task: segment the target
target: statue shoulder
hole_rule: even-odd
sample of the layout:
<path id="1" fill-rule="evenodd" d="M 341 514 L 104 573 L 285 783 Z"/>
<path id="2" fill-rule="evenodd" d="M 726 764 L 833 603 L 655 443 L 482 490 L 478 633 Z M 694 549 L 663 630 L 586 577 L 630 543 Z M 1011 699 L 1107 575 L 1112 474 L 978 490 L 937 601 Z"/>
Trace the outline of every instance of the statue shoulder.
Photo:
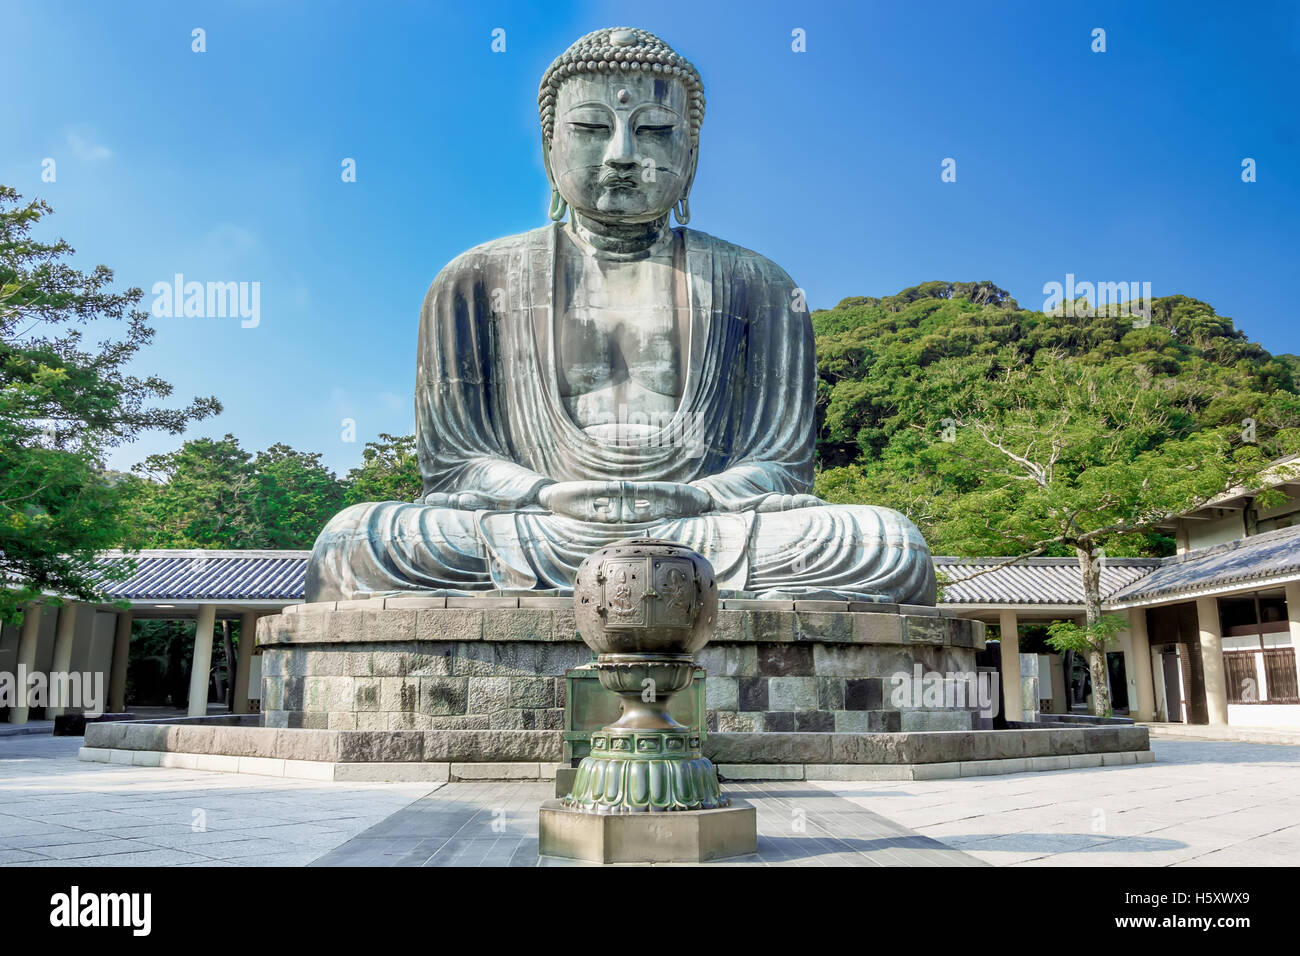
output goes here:
<path id="1" fill-rule="evenodd" d="M 793 289 L 796 285 L 787 272 L 772 260 L 750 249 L 698 230 L 681 228 L 689 248 L 693 247 L 721 259 L 732 274 L 738 271 L 757 281 L 779 287 L 784 290 Z"/>
<path id="2" fill-rule="evenodd" d="M 697 230 L 683 229 L 688 248 L 711 255 L 714 259 L 716 272 L 736 280 L 748 282 L 755 288 L 764 290 L 773 302 L 778 299 L 783 303 L 789 303 L 797 296 L 802 302 L 802 294 L 797 284 L 783 268 L 770 259 L 752 250 Z"/>
<path id="3" fill-rule="evenodd" d="M 446 264 L 435 277 L 429 291 L 431 296 L 441 287 L 471 282 L 487 273 L 504 267 L 512 255 L 519 254 L 522 250 L 548 242 L 552 226 L 544 226 L 532 230 L 487 241 L 462 252 Z"/>

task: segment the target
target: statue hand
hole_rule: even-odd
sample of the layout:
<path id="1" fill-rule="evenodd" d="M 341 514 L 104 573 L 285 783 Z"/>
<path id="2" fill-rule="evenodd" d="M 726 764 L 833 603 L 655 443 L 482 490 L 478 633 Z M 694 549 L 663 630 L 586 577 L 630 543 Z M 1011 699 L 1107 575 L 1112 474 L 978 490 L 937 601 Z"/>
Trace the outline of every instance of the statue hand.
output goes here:
<path id="1" fill-rule="evenodd" d="M 548 510 L 584 521 L 627 524 L 700 514 L 710 508 L 712 500 L 708 493 L 687 484 L 672 482 L 573 481 L 554 484 L 542 489 L 538 497 L 539 503 Z"/>
<path id="2" fill-rule="evenodd" d="M 814 495 L 806 494 L 785 495 L 781 494 L 771 494 L 762 500 L 755 509 L 759 512 L 772 512 L 792 510 L 800 508 L 820 506 L 826 503 Z"/>

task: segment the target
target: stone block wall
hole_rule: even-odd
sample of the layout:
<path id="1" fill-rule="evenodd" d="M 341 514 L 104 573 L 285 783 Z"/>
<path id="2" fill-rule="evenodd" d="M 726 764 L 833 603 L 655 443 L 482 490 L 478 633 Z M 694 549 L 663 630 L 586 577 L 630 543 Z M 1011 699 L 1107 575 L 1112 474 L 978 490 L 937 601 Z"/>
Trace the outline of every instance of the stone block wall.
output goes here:
<path id="1" fill-rule="evenodd" d="M 343 730 L 563 730 L 566 671 L 594 659 L 577 633 L 568 599 L 479 597 L 473 598 L 404 598 L 303 605 L 258 621 L 258 642 L 263 651 L 263 718 L 267 727 Z M 900 707 L 892 698 L 893 675 L 910 675 L 919 663 L 925 672 L 974 672 L 974 649 L 983 646 L 983 625 L 944 615 L 934 609 L 824 602 L 726 601 L 713 640 L 697 659 L 707 672 L 707 726 L 711 732 L 885 732 L 971 729 L 973 708 Z"/>
<path id="2" fill-rule="evenodd" d="M 755 610 L 746 602 L 721 624 L 714 639 L 697 657 L 709 675 L 706 684 L 709 731 L 729 733 L 760 732 L 886 732 L 972 729 L 972 708 L 934 708 L 902 706 L 894 701 L 895 675 L 913 676 L 918 663 L 924 671 L 945 674 L 974 671 L 974 649 L 983 646 L 983 626 L 975 622 L 958 620 L 929 609 L 822 610 L 829 602 L 796 602 L 792 610 Z"/>
<path id="3" fill-rule="evenodd" d="M 263 710 L 266 726 L 343 730 L 562 730 L 564 725 L 565 686 L 563 671 L 587 662 L 592 657 L 585 645 L 523 642 L 495 646 L 464 642 L 414 641 L 398 651 L 390 645 L 364 642 L 344 647 L 300 648 L 263 655 Z"/>

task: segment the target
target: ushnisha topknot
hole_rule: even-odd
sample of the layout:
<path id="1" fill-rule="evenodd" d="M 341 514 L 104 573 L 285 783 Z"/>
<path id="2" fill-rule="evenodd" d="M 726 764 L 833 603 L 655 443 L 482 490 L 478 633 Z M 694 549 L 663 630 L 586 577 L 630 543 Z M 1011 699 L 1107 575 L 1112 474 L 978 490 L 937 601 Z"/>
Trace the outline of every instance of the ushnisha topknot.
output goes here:
<path id="1" fill-rule="evenodd" d="M 623 27 L 598 30 L 581 37 L 553 62 L 542 77 L 538 100 L 544 143 L 549 147 L 554 128 L 555 106 L 559 86 L 564 79 L 579 74 L 611 74 L 642 71 L 680 79 L 687 89 L 692 147 L 696 146 L 705 106 L 703 83 L 695 67 L 658 37 L 644 30 Z"/>

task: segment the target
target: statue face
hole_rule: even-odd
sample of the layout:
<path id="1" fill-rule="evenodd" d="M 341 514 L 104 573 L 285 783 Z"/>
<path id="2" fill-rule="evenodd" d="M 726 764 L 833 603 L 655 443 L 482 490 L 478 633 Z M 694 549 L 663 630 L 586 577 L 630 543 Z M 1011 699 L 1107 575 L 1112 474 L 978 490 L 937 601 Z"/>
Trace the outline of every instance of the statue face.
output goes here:
<path id="1" fill-rule="evenodd" d="M 550 171 L 557 189 L 571 208 L 592 219 L 623 223 L 649 222 L 666 214 L 682 195 L 694 172 L 695 156 L 691 146 L 687 92 L 680 80 L 639 73 L 614 75 L 579 75 L 566 79 L 558 90 L 555 126 L 549 154 Z"/>

